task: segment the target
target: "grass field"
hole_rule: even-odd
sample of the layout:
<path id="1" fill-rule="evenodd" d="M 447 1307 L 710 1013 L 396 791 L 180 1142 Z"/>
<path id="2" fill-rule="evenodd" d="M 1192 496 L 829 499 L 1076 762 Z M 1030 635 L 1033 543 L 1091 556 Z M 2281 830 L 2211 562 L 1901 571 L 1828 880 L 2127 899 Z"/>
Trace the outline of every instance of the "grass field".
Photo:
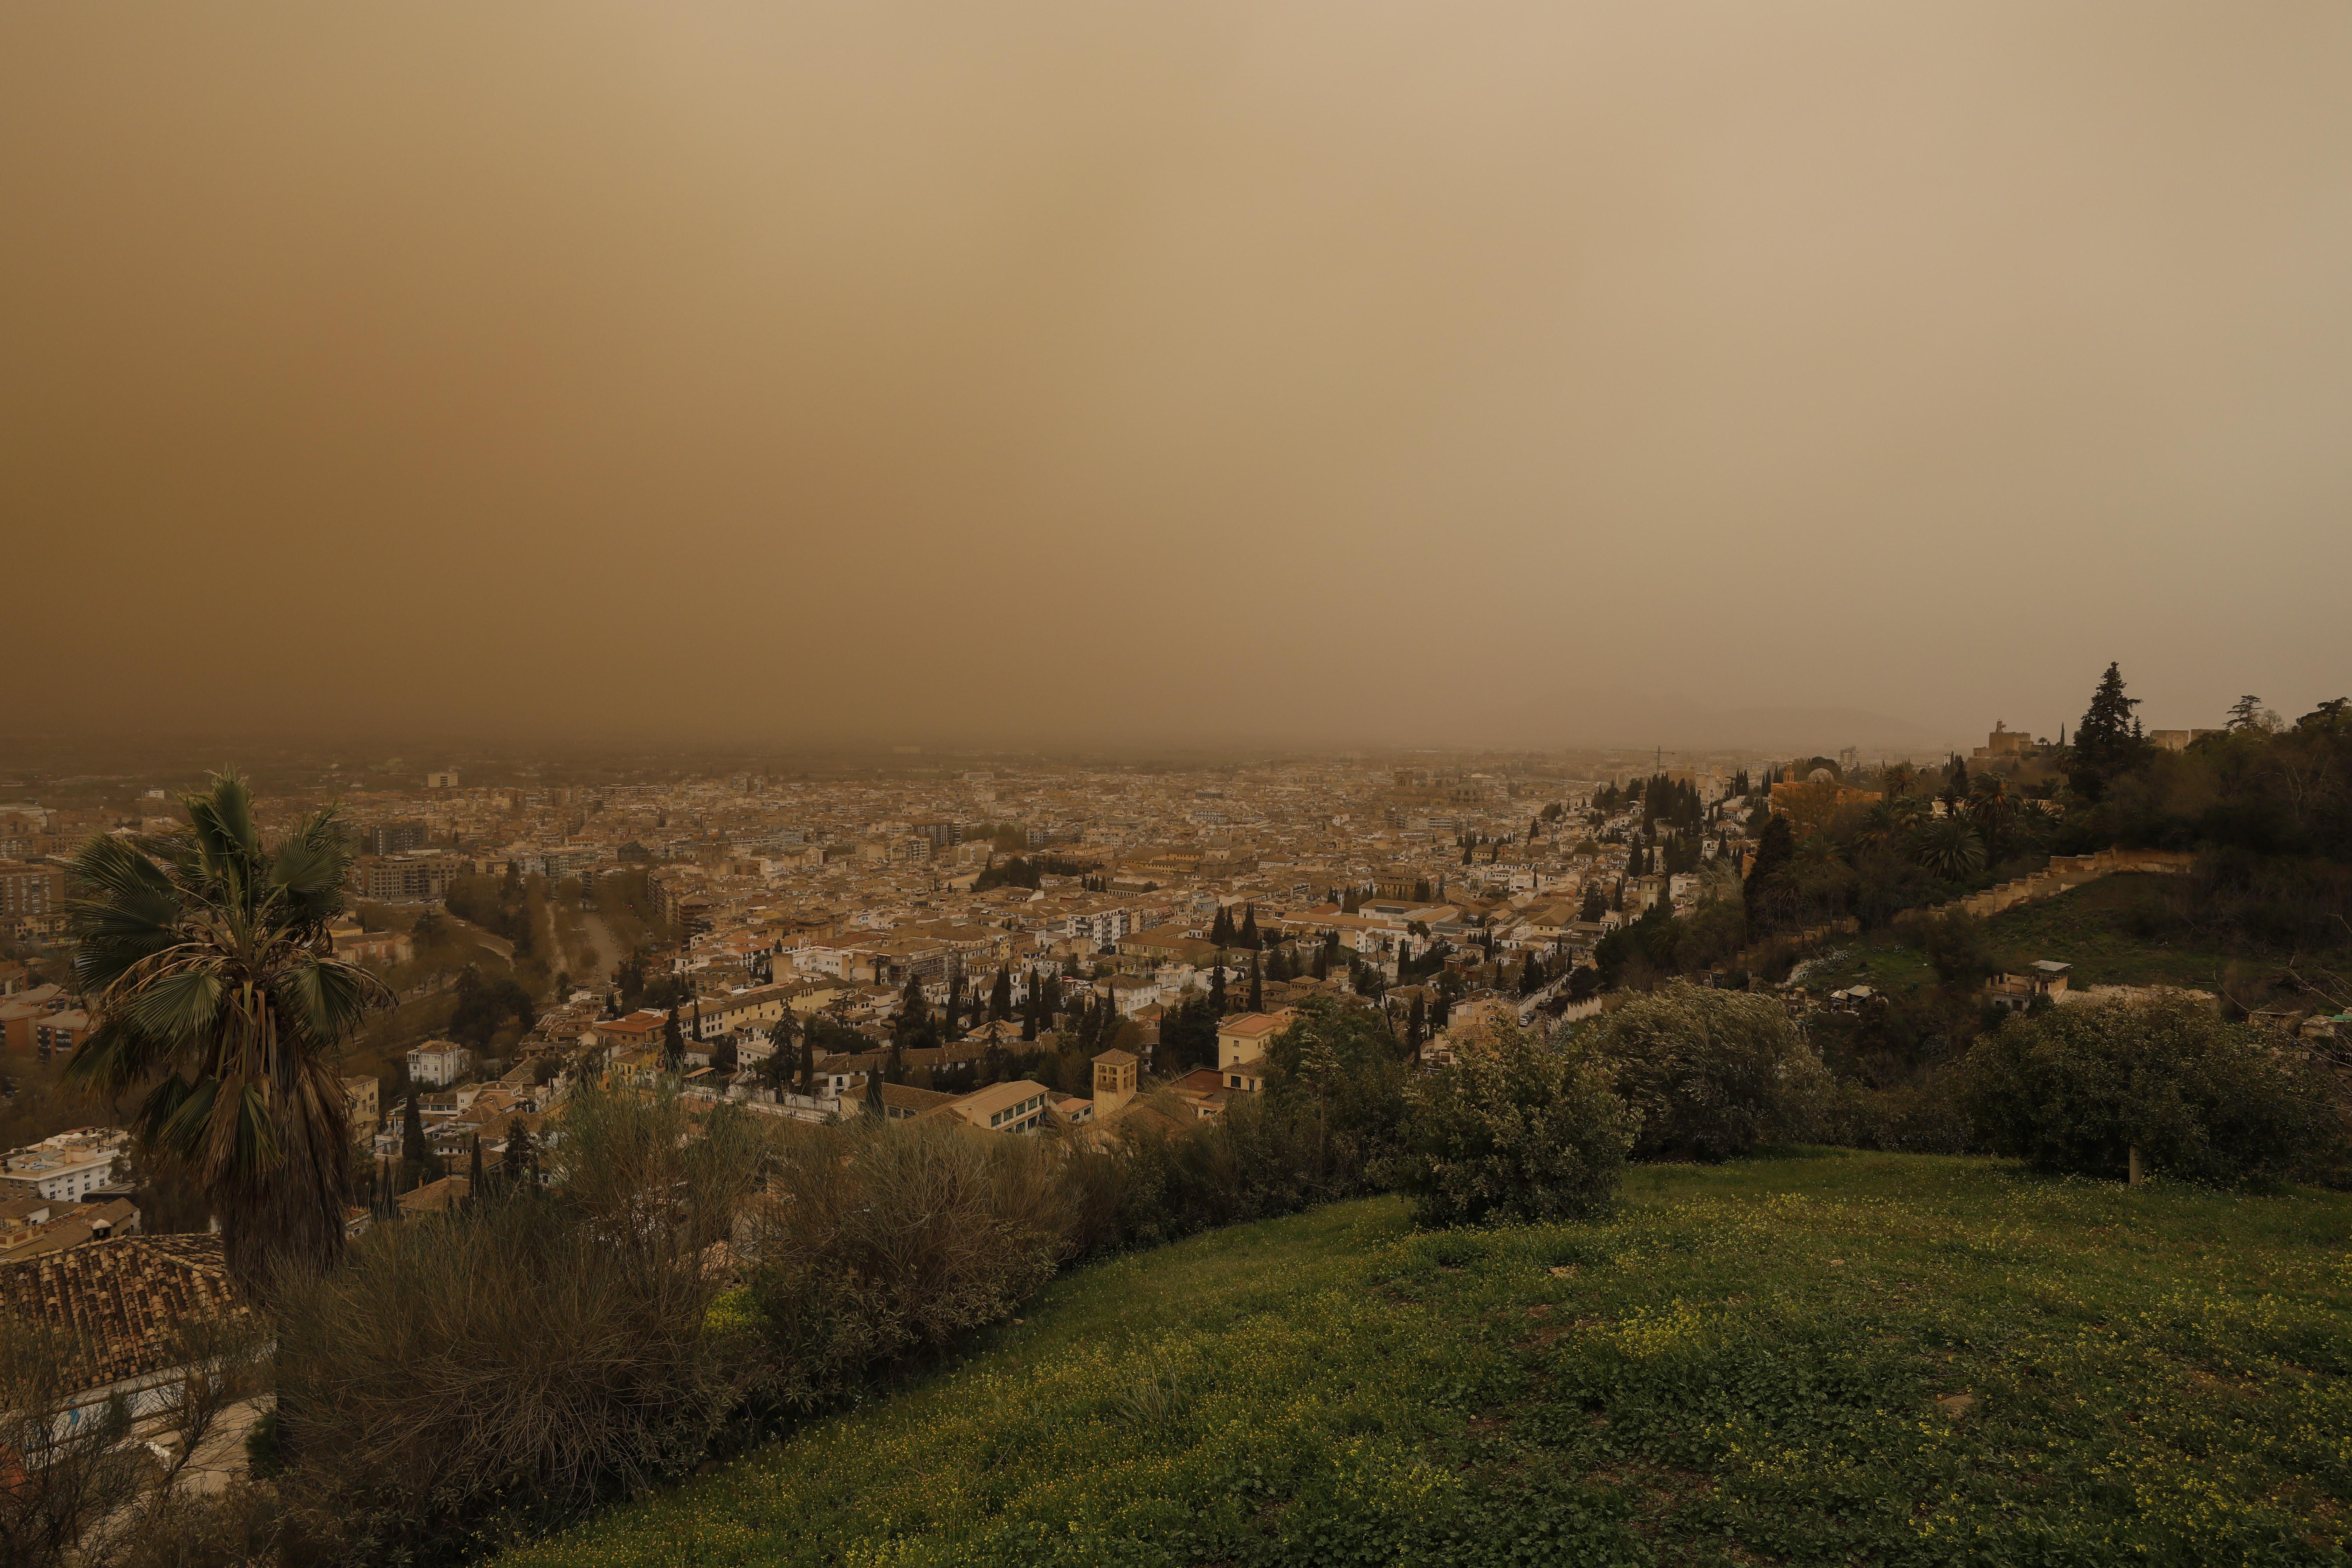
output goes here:
<path id="1" fill-rule="evenodd" d="M 2189 940 L 2141 938 L 2132 931 L 2127 913 L 2168 879 L 2150 874 L 2125 873 L 2099 879 L 2050 900 L 2001 911 L 1984 925 L 2002 965 L 2013 970 L 2042 958 L 2071 963 L 2074 984 L 2168 984 L 2215 991 L 2233 963 L 2252 962 L 2221 947 Z M 1803 981 L 1808 991 L 1827 991 L 1860 983 L 1892 991 L 1935 982 L 1924 951 L 1900 942 L 1891 932 L 1879 932 L 1847 945 L 1845 960 L 1808 971 Z"/>
<path id="2" fill-rule="evenodd" d="M 772 1563 L 1668 1563 L 2343 1564 L 2352 1517 L 2352 1197 L 2302 1192 L 2266 1197 L 2033 1179 L 1995 1162 L 1809 1151 L 1790 1159 L 1635 1171 L 1611 1224 L 1416 1236 L 1394 1199 L 1343 1205 L 1075 1271 L 957 1367 L 508 1560 L 510 1568 Z"/>

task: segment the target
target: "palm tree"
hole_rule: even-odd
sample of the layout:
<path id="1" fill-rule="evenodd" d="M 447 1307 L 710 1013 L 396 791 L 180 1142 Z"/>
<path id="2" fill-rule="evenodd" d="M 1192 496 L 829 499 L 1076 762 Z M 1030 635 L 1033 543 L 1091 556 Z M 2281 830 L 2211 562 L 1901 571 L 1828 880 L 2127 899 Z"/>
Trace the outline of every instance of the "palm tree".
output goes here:
<path id="1" fill-rule="evenodd" d="M 1985 842 L 1988 860 L 1998 864 L 2007 845 L 2008 832 L 2019 811 L 2019 798 L 2008 790 L 2006 781 L 1997 774 L 1988 773 L 1978 775 L 1971 784 L 1969 809 Z"/>
<path id="2" fill-rule="evenodd" d="M 1921 829 L 1918 838 L 1919 862 L 1931 872 L 1946 880 L 1961 881 L 1976 874 L 1984 865 L 1984 845 L 1976 831 L 1963 816 L 1952 816 L 1931 820 Z"/>
<path id="3" fill-rule="evenodd" d="M 143 838 L 94 837 L 72 858 L 72 874 L 90 893 L 67 904 L 78 983 L 98 1021 L 64 1075 L 68 1086 L 109 1100 L 156 1079 L 131 1121 L 144 1149 L 187 1170 L 220 1219 L 231 1275 L 251 1289 L 282 1264 L 319 1267 L 341 1251 L 351 1137 L 335 1058 L 371 1008 L 394 1003 L 388 986 L 358 966 L 332 957 L 327 925 L 341 910 L 352 853 L 331 808 L 305 818 L 274 845 L 266 845 L 254 822 L 248 787 L 232 772 L 216 776 L 211 792 L 183 798 L 191 826 L 173 834 Z"/>

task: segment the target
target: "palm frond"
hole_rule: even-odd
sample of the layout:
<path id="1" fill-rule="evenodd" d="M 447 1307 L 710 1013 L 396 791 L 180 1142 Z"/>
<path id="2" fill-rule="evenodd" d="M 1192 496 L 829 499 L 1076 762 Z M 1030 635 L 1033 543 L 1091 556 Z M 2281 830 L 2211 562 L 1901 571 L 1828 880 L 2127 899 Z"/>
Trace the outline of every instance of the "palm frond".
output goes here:
<path id="1" fill-rule="evenodd" d="M 219 1078 L 207 1076 L 184 1087 L 184 1091 L 173 1096 L 168 1110 L 143 1119 L 149 1122 L 151 1142 L 173 1157 L 192 1163 L 201 1160 L 205 1152 L 206 1134 L 223 1085 Z"/>
<path id="2" fill-rule="evenodd" d="M 142 980 L 121 1003 L 112 1016 L 142 1035 L 172 1039 L 187 1039 L 205 1035 L 216 1026 L 226 988 L 219 958 L 202 946 L 184 949 L 180 961 Z"/>
<path id="3" fill-rule="evenodd" d="M 98 834 L 86 840 L 71 857 L 68 864 L 77 880 L 114 895 L 154 894 L 171 898 L 174 890 L 169 874 L 132 839 Z"/>
<path id="4" fill-rule="evenodd" d="M 299 923 L 314 926 L 322 924 L 343 908 L 345 884 L 352 858 L 347 846 L 320 825 L 331 826 L 331 813 L 322 813 L 304 824 L 278 847 L 271 871 L 271 881 L 282 893 L 287 917 Z"/>
<path id="5" fill-rule="evenodd" d="M 61 1076 L 61 1085 L 70 1092 L 110 1099 L 131 1088 L 168 1062 L 177 1047 L 172 1039 L 144 1034 L 117 1019 L 109 1018 L 98 1023 L 74 1051 Z"/>
<path id="6" fill-rule="evenodd" d="M 389 1006 L 397 1000 L 390 987 L 362 968 L 344 961 L 310 955 L 279 969 L 269 981 L 271 1003 L 296 1026 L 306 1040 L 322 1046 L 341 1041 L 357 1028 L 367 1012 L 376 1006 Z"/>
<path id="7" fill-rule="evenodd" d="M 166 1149 L 163 1137 L 163 1129 L 172 1121 L 193 1089 L 188 1080 L 175 1073 L 166 1075 L 144 1098 L 132 1120 L 132 1129 L 143 1144 L 152 1149 Z"/>

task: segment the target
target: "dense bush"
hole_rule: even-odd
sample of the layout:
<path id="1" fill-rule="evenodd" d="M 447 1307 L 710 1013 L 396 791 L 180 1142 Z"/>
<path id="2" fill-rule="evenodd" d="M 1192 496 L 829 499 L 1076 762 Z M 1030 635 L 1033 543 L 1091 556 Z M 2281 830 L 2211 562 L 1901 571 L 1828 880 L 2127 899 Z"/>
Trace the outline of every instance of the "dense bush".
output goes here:
<path id="1" fill-rule="evenodd" d="M 1825 1142 L 1853 1148 L 1897 1152 L 1950 1154 L 1973 1152 L 1979 1146 L 1969 1117 L 1959 1100 L 1951 1072 L 1927 1073 L 1902 1083 L 1877 1088 L 1851 1079 L 1839 1079 L 1823 1104 L 1821 1121 L 1811 1135 Z"/>
<path id="2" fill-rule="evenodd" d="M 1632 1155 L 1637 1160 L 1721 1160 L 1747 1153 L 1765 1141 L 1803 1135 L 1814 1129 L 1828 1086 L 1822 1068 L 1778 1001 L 1769 997 L 1677 984 L 1633 999 L 1589 1026 L 1581 1039 L 1612 1071 L 1616 1091 L 1641 1118 Z"/>
<path id="3" fill-rule="evenodd" d="M 2148 1169 L 2183 1180 L 2216 1184 L 2273 1181 L 2322 1167 L 2340 1157 L 2346 1129 L 2333 1083 L 2325 1069 L 2304 1059 L 2284 1037 L 2223 1021 L 2205 1005 L 2179 1001 L 2078 1005 L 2010 1019 L 1976 1045 L 1961 1066 L 1963 1100 L 1985 1141 L 1999 1153 L 2024 1159 L 2040 1171 L 2118 1177 L 2127 1173 L 2129 1150 L 2138 1148 Z"/>
<path id="4" fill-rule="evenodd" d="M 1008 1315 L 1045 1280 L 1071 1247 L 1072 1210 L 1053 1152 L 1035 1140 L 982 1136 L 944 1121 L 897 1125 L 863 1120 L 832 1125 L 793 1127 L 779 1141 L 777 1180 L 748 1210 L 745 1234 L 756 1258 L 748 1286 L 762 1346 L 755 1394 L 778 1409 L 806 1409 L 835 1398 L 878 1369 L 916 1353 L 937 1351 L 971 1330 Z"/>
<path id="5" fill-rule="evenodd" d="M 1919 922 L 1919 941 L 1938 979 L 1947 986 L 1969 987 L 1995 973 L 1998 963 L 1984 923 L 1964 910 L 1954 909 Z"/>
<path id="6" fill-rule="evenodd" d="M 1413 1137 L 1399 1174 L 1420 1223 L 1447 1226 L 1492 1219 L 1540 1222 L 1585 1217 L 1605 1207 L 1613 1196 L 1639 1119 L 1611 1087 L 1609 1067 L 1587 1056 L 1559 1049 L 1505 1026 L 1464 1044 L 1454 1063 L 1414 1082 L 1409 1090 Z"/>
<path id="7" fill-rule="evenodd" d="M 727 1283 L 711 1244 L 728 1234 L 733 1205 L 754 1179 L 763 1148 L 736 1112 L 714 1113 L 696 1131 L 675 1101 L 615 1100 L 590 1092 L 571 1103 L 556 1153 L 563 1196 L 525 1190 L 478 1201 L 462 1211 L 377 1227 L 357 1243 L 345 1268 L 288 1286 L 278 1306 L 281 1484 L 319 1557 L 452 1559 L 508 1531 L 542 1528 L 693 1465 L 740 1401 L 754 1364 L 744 1335 L 714 1323 L 713 1300 Z"/>

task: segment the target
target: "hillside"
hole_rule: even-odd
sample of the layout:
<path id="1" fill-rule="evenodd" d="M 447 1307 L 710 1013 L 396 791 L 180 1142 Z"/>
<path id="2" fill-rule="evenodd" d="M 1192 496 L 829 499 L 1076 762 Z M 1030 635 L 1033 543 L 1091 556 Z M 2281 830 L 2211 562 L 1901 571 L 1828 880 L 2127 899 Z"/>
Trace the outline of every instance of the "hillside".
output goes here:
<path id="1" fill-rule="evenodd" d="M 1072 1273 L 957 1368 L 506 1561 L 513 1568 L 759 1563 L 2343 1563 L 2352 1501 L 2352 1196 L 2302 1192 L 2265 1197 L 2038 1180 L 1990 1161 L 1817 1152 L 1783 1160 L 1635 1171 L 1613 1224 L 1414 1236 L 1395 1200 L 1367 1201 L 1216 1234 Z"/>
<path id="2" fill-rule="evenodd" d="M 2101 879 L 2053 898 L 1999 912 L 1983 924 L 2000 963 L 2014 970 L 2042 957 L 2074 964 L 2073 981 L 2079 985 L 2172 985 L 2216 991 L 2231 968 L 2252 961 L 2216 942 L 2177 933 L 2147 920 L 2141 912 L 2166 891 L 2167 878 L 2143 873 L 2125 873 Z M 1935 980 L 1923 951 L 1902 943 L 1893 933 L 1880 932 L 1847 946 L 1846 958 L 1806 971 L 1806 988 L 1822 992 L 1860 983 L 1891 990 Z"/>

